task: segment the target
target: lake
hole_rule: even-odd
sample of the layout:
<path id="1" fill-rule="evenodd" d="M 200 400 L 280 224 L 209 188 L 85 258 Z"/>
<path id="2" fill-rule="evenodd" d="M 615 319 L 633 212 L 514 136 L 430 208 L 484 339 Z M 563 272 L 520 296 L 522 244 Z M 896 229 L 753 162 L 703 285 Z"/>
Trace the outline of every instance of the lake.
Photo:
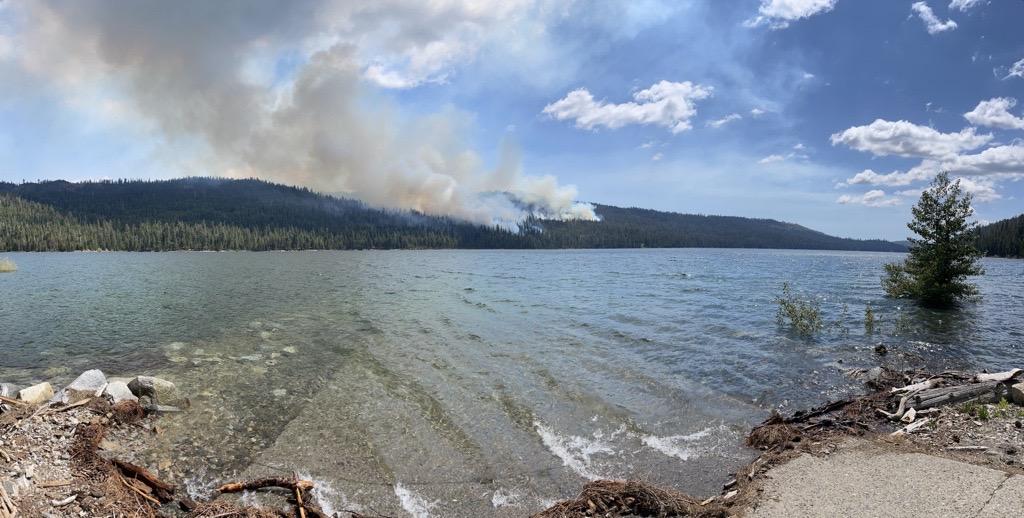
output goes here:
<path id="1" fill-rule="evenodd" d="M 226 479 L 295 470 L 317 480 L 325 506 L 419 516 L 520 516 L 578 492 L 585 479 L 636 477 L 699 495 L 716 493 L 731 472 L 754 456 L 741 445 L 745 432 L 775 408 L 792 410 L 862 390 L 843 370 L 884 364 L 898 368 L 1004 369 L 1024 366 L 1024 261 L 986 259 L 987 275 L 978 279 L 984 299 L 959 311 L 927 311 L 883 297 L 879 282 L 882 264 L 902 258 L 898 254 L 771 250 L 682 249 L 678 250 L 230 252 L 220 253 L 80 253 L 2 254 L 18 263 L 18 272 L 0 275 L 0 381 L 23 385 L 41 380 L 66 384 L 84 369 L 100 368 L 108 375 L 154 374 L 172 380 L 191 395 L 192 407 L 185 413 L 162 418 L 146 458 L 155 465 L 170 460 L 172 476 L 200 495 Z M 797 293 L 818 299 L 829 327 L 815 339 L 804 339 L 777 324 L 775 299 L 787 281 Z M 864 328 L 864 310 L 869 303 L 879 320 L 872 333 Z M 888 356 L 875 355 L 877 344 L 887 345 Z"/>

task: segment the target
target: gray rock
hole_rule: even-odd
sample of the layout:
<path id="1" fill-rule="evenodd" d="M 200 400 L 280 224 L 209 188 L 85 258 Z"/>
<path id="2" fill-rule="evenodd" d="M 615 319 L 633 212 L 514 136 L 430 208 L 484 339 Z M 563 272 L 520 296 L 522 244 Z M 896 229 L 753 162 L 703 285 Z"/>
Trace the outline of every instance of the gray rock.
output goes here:
<path id="1" fill-rule="evenodd" d="M 128 387 L 135 396 L 140 397 L 147 396 L 155 405 L 187 406 L 187 400 L 180 393 L 174 383 L 160 378 L 149 376 L 139 376 L 128 383 Z"/>
<path id="2" fill-rule="evenodd" d="M 138 401 L 138 399 L 132 392 L 126 382 L 122 381 L 110 381 L 104 390 L 104 395 L 108 397 L 115 404 L 125 400 Z"/>
<path id="3" fill-rule="evenodd" d="M 1024 382 L 1020 382 L 1015 384 L 1010 387 L 1009 394 L 1013 402 L 1018 405 L 1024 406 Z"/>
<path id="4" fill-rule="evenodd" d="M 865 381 L 878 381 L 882 376 L 884 372 L 881 366 L 877 366 L 868 370 L 865 374 Z"/>
<path id="5" fill-rule="evenodd" d="M 99 391 L 107 384 L 107 380 L 104 374 L 99 369 L 93 369 L 84 372 L 56 395 L 51 401 L 66 404 L 70 404 L 88 398 L 96 396 Z"/>
<path id="6" fill-rule="evenodd" d="M 54 393 L 52 386 L 48 382 L 45 382 L 19 390 L 18 399 L 31 404 L 37 404 L 42 403 L 50 399 Z"/>

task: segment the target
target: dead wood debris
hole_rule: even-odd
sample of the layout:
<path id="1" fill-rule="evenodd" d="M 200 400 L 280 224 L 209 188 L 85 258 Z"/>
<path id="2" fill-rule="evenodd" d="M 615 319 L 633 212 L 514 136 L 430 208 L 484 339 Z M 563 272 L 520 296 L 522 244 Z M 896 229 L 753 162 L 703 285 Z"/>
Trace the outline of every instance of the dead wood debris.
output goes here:
<path id="1" fill-rule="evenodd" d="M 569 518 L 603 516 L 699 517 L 724 517 L 729 515 L 725 508 L 715 503 L 704 505 L 681 492 L 657 487 L 643 482 L 633 481 L 600 480 L 587 483 L 577 498 L 560 502 L 545 510 L 532 516 L 531 518 Z"/>

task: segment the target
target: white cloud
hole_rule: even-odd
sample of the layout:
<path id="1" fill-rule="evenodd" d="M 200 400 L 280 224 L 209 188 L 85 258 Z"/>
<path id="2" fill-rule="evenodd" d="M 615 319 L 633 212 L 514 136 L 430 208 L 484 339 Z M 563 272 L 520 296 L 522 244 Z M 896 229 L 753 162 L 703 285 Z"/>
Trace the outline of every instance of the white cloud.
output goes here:
<path id="1" fill-rule="evenodd" d="M 742 116 L 736 113 L 732 113 L 720 119 L 711 120 L 706 123 L 706 126 L 714 128 L 720 128 L 734 121 L 742 119 Z"/>
<path id="2" fill-rule="evenodd" d="M 887 196 L 883 190 L 875 189 L 867 192 L 862 195 L 841 195 L 836 201 L 841 204 L 859 204 L 871 207 L 885 207 L 897 205 L 901 202 L 900 198 L 892 196 Z"/>
<path id="3" fill-rule="evenodd" d="M 1013 115 L 1009 110 L 1013 108 L 1017 102 L 1016 98 L 1002 97 L 982 101 L 971 111 L 964 114 L 964 117 L 971 123 L 977 125 L 1005 129 L 1024 129 L 1024 118 Z"/>
<path id="4" fill-rule="evenodd" d="M 752 117 L 757 118 L 767 113 L 767 111 L 763 109 L 755 107 L 751 109 L 749 113 Z"/>
<path id="5" fill-rule="evenodd" d="M 801 151 L 806 149 L 806 146 L 802 143 L 798 143 L 793 146 L 793 149 L 797 151 Z"/>
<path id="6" fill-rule="evenodd" d="M 782 155 L 776 154 L 771 154 L 759 160 L 758 163 L 763 164 L 768 164 L 780 162 L 785 161 L 786 157 Z"/>
<path id="7" fill-rule="evenodd" d="M 925 25 L 927 32 L 932 35 L 947 31 L 952 30 L 957 28 L 957 23 L 951 19 L 943 21 L 936 16 L 930 6 L 925 1 L 919 1 L 912 4 L 912 10 L 915 12 Z"/>
<path id="8" fill-rule="evenodd" d="M 1015 143 L 1009 145 L 997 146 L 986 149 L 977 154 L 967 155 L 959 155 L 940 162 L 935 167 L 939 170 L 948 171 L 955 174 L 974 176 L 985 176 L 1024 177 L 1024 143 Z"/>
<path id="9" fill-rule="evenodd" d="M 690 121 L 697 113 L 696 102 L 712 96 L 713 88 L 688 81 L 680 82 L 672 82 L 663 80 L 646 89 L 638 91 L 633 94 L 634 101 L 616 104 L 595 100 L 592 94 L 586 89 L 582 88 L 569 92 L 565 97 L 546 106 L 542 112 L 558 120 L 574 120 L 576 128 L 591 129 L 602 127 L 614 129 L 633 124 L 662 126 L 676 134 L 692 129 Z"/>
<path id="10" fill-rule="evenodd" d="M 788 27 L 789 23 L 821 13 L 831 11 L 838 0 L 762 0 L 757 16 L 746 21 L 744 25 L 748 27 L 754 27 L 766 25 L 773 29 L 780 29 Z"/>
<path id="11" fill-rule="evenodd" d="M 965 191 L 973 195 L 975 201 L 982 202 L 990 202 L 1002 198 L 1002 196 L 996 192 L 994 183 L 990 180 L 979 178 L 974 179 L 961 177 L 955 178 L 960 184 L 961 188 Z"/>
<path id="12" fill-rule="evenodd" d="M 1024 78 L 1024 57 L 1022 59 L 1014 63 L 1010 68 L 1009 72 L 1003 79 L 1008 79 L 1012 77 Z"/>
<path id="13" fill-rule="evenodd" d="M 986 0 L 952 0 L 949 5 L 949 9 L 957 9 L 963 12 L 965 12 L 983 3 Z"/>
<path id="14" fill-rule="evenodd" d="M 869 125 L 852 127 L 832 135 L 831 140 L 833 145 L 842 144 L 856 150 L 869 152 L 878 156 L 894 155 L 908 157 L 940 158 L 956 154 L 960 152 L 977 148 L 992 140 L 992 134 L 977 134 L 975 128 L 966 128 L 956 133 L 942 133 L 930 127 L 917 125 L 904 120 L 892 122 L 881 119 L 877 119 Z"/>
<path id="15" fill-rule="evenodd" d="M 659 152 L 656 152 L 651 158 L 652 161 L 659 161 L 664 157 L 663 153 Z"/>
<path id="16" fill-rule="evenodd" d="M 931 173 L 925 169 L 919 168 L 914 168 L 907 172 L 894 171 L 890 173 L 884 174 L 877 173 L 871 169 L 867 169 L 846 180 L 845 185 L 852 185 L 863 184 L 893 186 L 905 186 L 917 181 L 926 180 L 931 177 Z"/>

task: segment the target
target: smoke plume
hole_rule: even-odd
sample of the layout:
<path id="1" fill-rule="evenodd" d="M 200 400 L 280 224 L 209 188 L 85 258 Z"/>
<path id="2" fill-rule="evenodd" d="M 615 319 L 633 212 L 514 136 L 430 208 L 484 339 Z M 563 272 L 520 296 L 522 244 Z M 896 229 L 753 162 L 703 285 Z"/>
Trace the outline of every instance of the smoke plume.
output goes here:
<path id="1" fill-rule="evenodd" d="M 555 177 L 524 175 L 517 146 L 509 139 L 501 143 L 498 164 L 489 168 L 466 143 L 472 130 L 470 117 L 454 108 L 412 117 L 390 100 L 380 86 L 405 87 L 443 80 L 446 68 L 471 55 L 490 25 L 505 17 L 515 17 L 523 2 L 472 2 L 468 0 L 348 2 L 274 1 L 163 1 L 41 1 L 14 3 L 18 42 L 14 58 L 28 75 L 67 92 L 93 92 L 87 103 L 99 98 L 108 114 L 141 120 L 173 150 L 187 149 L 201 159 L 192 174 L 260 178 L 358 198 L 374 205 L 456 217 L 484 224 L 514 224 L 529 215 L 562 219 L 597 219 L 591 206 L 575 202 L 575 187 L 559 185 Z"/>

